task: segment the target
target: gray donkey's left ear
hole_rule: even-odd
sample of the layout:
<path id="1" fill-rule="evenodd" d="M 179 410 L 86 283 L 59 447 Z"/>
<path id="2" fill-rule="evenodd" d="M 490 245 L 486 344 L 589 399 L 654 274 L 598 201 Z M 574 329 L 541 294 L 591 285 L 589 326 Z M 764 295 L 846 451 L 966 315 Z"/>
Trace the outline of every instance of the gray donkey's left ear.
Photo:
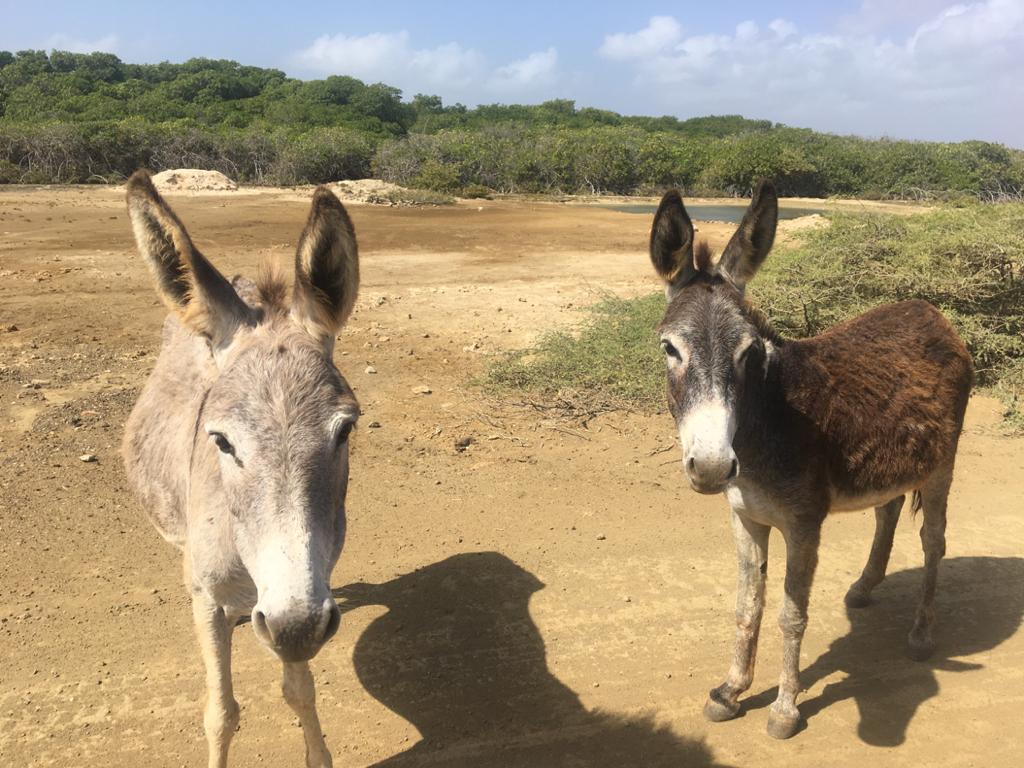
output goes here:
<path id="1" fill-rule="evenodd" d="M 765 179 L 760 182 L 754 191 L 751 202 L 737 230 L 727 245 L 718 263 L 718 270 L 742 291 L 762 264 L 773 246 L 778 217 L 778 201 L 776 191 L 772 183 Z"/>
<path id="2" fill-rule="evenodd" d="M 357 243 L 353 224 L 343 205 L 329 189 L 321 185 L 315 191 L 309 218 L 298 245 L 295 266 L 295 284 L 292 311 L 311 333 L 329 340 L 332 346 L 334 337 L 351 313 L 355 303 L 359 284 L 359 264 Z"/>

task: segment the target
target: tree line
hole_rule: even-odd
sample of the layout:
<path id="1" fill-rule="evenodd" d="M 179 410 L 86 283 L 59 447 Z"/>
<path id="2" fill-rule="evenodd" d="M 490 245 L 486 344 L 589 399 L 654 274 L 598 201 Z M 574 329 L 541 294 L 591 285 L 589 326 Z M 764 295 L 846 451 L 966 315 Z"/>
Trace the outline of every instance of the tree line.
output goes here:
<path id="1" fill-rule="evenodd" d="M 651 193 L 675 185 L 690 193 L 745 194 L 757 178 L 770 175 L 787 195 L 899 198 L 957 194 L 988 198 L 1019 196 L 1024 188 L 1024 151 L 986 142 L 934 143 L 830 135 L 734 115 L 691 118 L 626 116 L 560 99 L 536 105 L 445 105 L 439 97 L 420 94 L 405 102 L 399 89 L 343 76 L 307 81 L 290 78 L 279 70 L 245 66 L 228 60 L 192 59 L 180 64 L 128 64 L 111 54 L 0 50 L 0 183 L 72 183 L 117 181 L 140 167 L 155 169 L 190 167 L 218 170 L 243 183 L 289 185 L 376 176 L 405 185 L 453 193 L 518 192 L 543 193 Z"/>

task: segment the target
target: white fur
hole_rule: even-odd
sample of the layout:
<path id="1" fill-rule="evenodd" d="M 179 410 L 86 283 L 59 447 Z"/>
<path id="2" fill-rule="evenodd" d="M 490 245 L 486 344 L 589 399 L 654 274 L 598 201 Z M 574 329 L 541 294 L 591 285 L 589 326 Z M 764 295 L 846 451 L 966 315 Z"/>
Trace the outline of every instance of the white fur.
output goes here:
<path id="1" fill-rule="evenodd" d="M 726 404 L 722 398 L 717 396 L 699 405 L 686 414 L 680 425 L 679 432 L 684 461 L 687 465 L 692 457 L 697 464 L 705 468 L 726 474 L 736 458 L 732 448 L 732 441 L 737 428 L 735 414 Z"/>

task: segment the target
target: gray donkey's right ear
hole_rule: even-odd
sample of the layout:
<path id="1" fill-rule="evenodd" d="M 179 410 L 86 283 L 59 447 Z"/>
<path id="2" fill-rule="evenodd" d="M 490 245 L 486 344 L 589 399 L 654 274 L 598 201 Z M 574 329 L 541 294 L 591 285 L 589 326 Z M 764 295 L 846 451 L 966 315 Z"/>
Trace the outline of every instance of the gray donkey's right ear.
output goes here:
<path id="1" fill-rule="evenodd" d="M 148 172 L 139 170 L 127 182 L 127 205 L 138 249 L 155 278 L 158 293 L 171 310 L 175 311 L 192 331 L 209 338 L 215 347 L 226 345 L 241 324 L 253 324 L 253 312 L 241 299 L 227 280 L 195 247 L 181 222 L 155 189 Z"/>

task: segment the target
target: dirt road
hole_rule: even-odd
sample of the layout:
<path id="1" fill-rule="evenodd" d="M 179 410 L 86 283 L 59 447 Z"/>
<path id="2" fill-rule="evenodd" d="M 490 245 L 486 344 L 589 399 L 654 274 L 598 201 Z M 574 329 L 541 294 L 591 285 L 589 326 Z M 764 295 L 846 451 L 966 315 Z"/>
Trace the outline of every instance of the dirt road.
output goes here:
<path id="1" fill-rule="evenodd" d="M 828 521 L 803 653 L 805 731 L 781 744 L 763 732 L 781 657 L 774 617 L 781 593 L 782 541 L 774 536 L 767 616 L 756 678 L 743 718 L 714 726 L 700 716 L 704 697 L 726 672 L 731 647 L 734 561 L 725 502 L 683 488 L 668 415 L 606 414 L 585 427 L 488 399 L 468 383 L 492 354 L 527 343 L 542 329 L 569 322 L 602 291 L 630 294 L 656 289 L 645 255 L 648 218 L 594 208 L 484 201 L 440 209 L 351 208 L 361 244 L 363 284 L 359 306 L 338 347 L 338 360 L 365 412 L 353 445 L 348 544 L 333 578 L 347 607 L 339 635 L 314 659 L 321 715 L 337 765 L 554 766 L 1007 766 L 1024 764 L 1024 632 L 1024 442 L 1000 436 L 996 403 L 973 399 L 950 503 L 947 559 L 941 575 L 937 656 L 927 664 L 911 663 L 903 654 L 923 559 L 912 519 L 901 520 L 888 579 L 871 608 L 848 615 L 841 598 L 864 564 L 874 515 L 851 512 Z M 159 538 L 128 495 L 117 450 L 124 421 L 158 350 L 162 310 L 132 245 L 120 194 L 113 190 L 0 188 L 0 766 L 174 766 L 203 764 L 202 675 L 176 553 Z M 308 205 L 307 192 L 234 193 L 170 198 L 202 249 L 226 272 L 253 272 L 261 258 L 290 260 Z M 236 632 L 234 669 L 243 722 L 232 748 L 234 765 L 302 765 L 302 734 L 279 694 L 279 667 L 243 626 Z M 723 244 L 728 227 L 700 225 L 715 245 Z"/>

